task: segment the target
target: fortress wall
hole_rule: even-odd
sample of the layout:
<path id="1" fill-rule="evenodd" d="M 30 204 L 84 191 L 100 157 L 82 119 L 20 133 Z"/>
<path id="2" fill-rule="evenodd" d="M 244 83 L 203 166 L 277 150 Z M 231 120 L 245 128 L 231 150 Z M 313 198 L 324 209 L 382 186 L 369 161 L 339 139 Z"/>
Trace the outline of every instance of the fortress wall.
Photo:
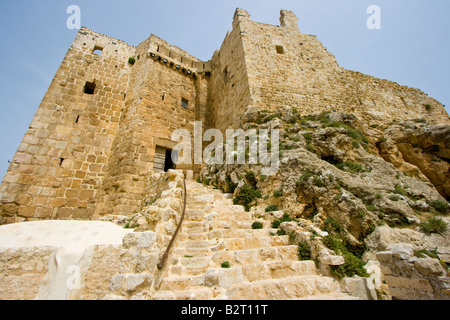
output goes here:
<path id="1" fill-rule="evenodd" d="M 212 126 L 224 132 L 227 128 L 231 128 L 235 122 L 243 112 L 250 102 L 250 96 L 249 85 L 247 75 L 247 67 L 245 64 L 243 42 L 242 44 L 243 32 L 243 28 L 242 24 L 245 24 L 247 14 L 244 10 L 238 9 L 235 14 L 232 31 L 227 34 L 220 49 L 214 53 L 212 60 L 212 67 L 211 76 L 209 82 L 208 103 L 210 110 L 211 120 Z"/>
<path id="2" fill-rule="evenodd" d="M 128 57 L 132 55 L 135 49 L 122 42 L 82 28 L 67 53 L 39 107 L 16 153 L 0 187 L 1 204 L 0 209 L 1 223 L 8 223 L 26 220 L 47 219 L 89 219 L 93 216 L 97 194 L 101 185 L 120 117 L 130 67 L 127 62 Z M 85 82 L 96 83 L 92 94 L 84 94 Z M 102 54 L 98 55 L 93 53 L 94 48 L 103 48 Z"/>
<path id="3" fill-rule="evenodd" d="M 444 108 L 439 102 L 417 89 L 403 86 L 391 81 L 376 78 L 357 72 L 347 70 L 339 66 L 335 58 L 322 44 L 315 36 L 303 34 L 298 29 L 297 19 L 293 13 L 282 9 L 280 21 L 282 26 L 276 26 L 255 22 L 249 18 L 245 19 L 245 32 L 242 36 L 251 95 L 251 105 L 259 109 L 276 110 L 285 105 L 295 107 L 303 115 L 325 111 L 342 111 L 356 114 L 370 121 L 387 121 L 417 118 L 424 118 L 431 121 L 442 122 L 449 122 L 449 118 Z M 427 110 L 426 104 L 431 105 L 431 110 Z"/>
<path id="4" fill-rule="evenodd" d="M 197 91 L 197 82 L 202 82 L 201 78 L 195 75 L 195 70 L 182 67 L 177 60 L 181 60 L 181 50 L 176 50 L 161 39 L 151 36 L 148 40 L 142 43 L 137 50 L 137 54 L 140 58 L 136 62 L 130 76 L 124 110 L 121 118 L 117 135 L 113 147 L 113 151 L 108 164 L 108 173 L 103 184 L 103 191 L 97 211 L 98 215 L 109 214 L 118 214 L 129 215 L 139 210 L 142 204 L 145 188 L 149 181 L 149 173 L 154 169 L 155 153 L 157 147 L 172 149 L 177 143 L 171 141 L 172 132 L 177 129 L 187 129 L 193 139 L 193 128 L 198 101 L 205 101 L 205 97 L 201 98 L 202 92 Z M 179 165 L 176 169 L 191 169 L 189 165 Z M 154 56 L 150 55 L 155 47 L 159 47 L 159 51 Z M 182 106 L 182 98 L 187 102 L 187 108 Z M 174 51 L 166 52 L 164 48 L 170 48 Z M 169 60 L 169 53 L 174 60 Z M 156 46 L 154 40 L 158 41 Z M 188 61 L 185 56 L 184 61 Z"/>

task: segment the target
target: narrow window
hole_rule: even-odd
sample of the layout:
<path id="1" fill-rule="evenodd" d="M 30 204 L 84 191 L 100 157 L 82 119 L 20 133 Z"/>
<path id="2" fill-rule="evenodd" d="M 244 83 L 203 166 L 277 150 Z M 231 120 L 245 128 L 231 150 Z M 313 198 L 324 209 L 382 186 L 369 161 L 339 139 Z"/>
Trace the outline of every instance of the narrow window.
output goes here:
<path id="1" fill-rule="evenodd" d="M 283 46 L 280 45 L 276 45 L 276 50 L 278 54 L 283 54 L 285 53 L 284 50 Z"/>
<path id="2" fill-rule="evenodd" d="M 84 89 L 83 87 L 83 92 L 86 94 L 92 94 L 90 95 L 94 94 L 95 88 L 96 87 L 95 82 L 91 82 L 87 81 L 85 84 Z"/>
<path id="3" fill-rule="evenodd" d="M 181 106 L 186 109 L 188 109 L 188 107 L 189 101 L 187 99 L 183 98 L 181 100 Z"/>
<path id="4" fill-rule="evenodd" d="M 80 116 L 78 115 L 75 121 L 75 123 L 78 123 L 79 121 Z"/>
<path id="5" fill-rule="evenodd" d="M 98 46 L 95 46 L 93 50 L 93 53 L 97 55 L 102 55 L 103 48 Z"/>

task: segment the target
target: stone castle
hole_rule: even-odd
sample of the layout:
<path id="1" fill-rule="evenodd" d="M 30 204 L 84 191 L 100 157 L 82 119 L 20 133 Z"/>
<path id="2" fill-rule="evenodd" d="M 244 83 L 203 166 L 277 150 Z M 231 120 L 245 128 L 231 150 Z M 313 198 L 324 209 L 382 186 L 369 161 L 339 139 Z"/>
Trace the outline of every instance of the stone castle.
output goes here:
<path id="1" fill-rule="evenodd" d="M 297 18 L 292 11 L 281 10 L 280 26 L 254 22 L 244 9 L 236 9 L 231 30 L 227 34 L 220 49 L 216 50 L 210 61 L 203 61 L 153 35 L 136 47 L 85 28 L 80 29 L 48 89 L 13 159 L 0 187 L 1 202 L 0 224 L 47 219 L 96 219 L 105 214 L 129 214 L 139 211 L 150 173 L 174 167 L 167 154 L 176 144 L 169 139 L 174 129 L 183 128 L 193 132 L 193 121 L 202 121 L 204 130 L 211 128 L 225 129 L 237 127 L 248 109 L 273 111 L 287 105 L 297 109 L 303 115 L 318 113 L 325 111 L 343 111 L 355 114 L 375 124 L 403 119 L 422 118 L 432 122 L 449 123 L 448 115 L 440 103 L 419 90 L 342 68 L 315 36 L 303 34 L 299 31 Z M 198 173 L 200 168 L 184 166 L 176 169 L 190 169 Z"/>

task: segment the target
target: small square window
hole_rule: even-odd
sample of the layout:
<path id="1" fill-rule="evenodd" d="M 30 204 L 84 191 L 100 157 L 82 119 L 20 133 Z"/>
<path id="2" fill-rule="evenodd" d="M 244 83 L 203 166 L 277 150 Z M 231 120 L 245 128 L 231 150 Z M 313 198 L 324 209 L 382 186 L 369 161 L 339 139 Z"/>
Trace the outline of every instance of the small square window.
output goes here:
<path id="1" fill-rule="evenodd" d="M 284 50 L 283 46 L 279 45 L 274 46 L 276 47 L 276 52 L 279 54 L 283 54 L 285 53 Z"/>
<path id="2" fill-rule="evenodd" d="M 101 55 L 103 50 L 103 48 L 98 46 L 95 46 L 93 50 L 93 53 L 97 55 Z"/>
<path id="3" fill-rule="evenodd" d="M 187 99 L 183 98 L 181 100 L 181 106 L 184 108 L 188 109 L 189 101 Z"/>
<path id="4" fill-rule="evenodd" d="M 85 84 L 84 89 L 83 87 L 83 92 L 86 94 L 92 94 L 90 95 L 94 94 L 95 89 L 96 85 L 95 82 L 88 82 L 88 80 Z"/>

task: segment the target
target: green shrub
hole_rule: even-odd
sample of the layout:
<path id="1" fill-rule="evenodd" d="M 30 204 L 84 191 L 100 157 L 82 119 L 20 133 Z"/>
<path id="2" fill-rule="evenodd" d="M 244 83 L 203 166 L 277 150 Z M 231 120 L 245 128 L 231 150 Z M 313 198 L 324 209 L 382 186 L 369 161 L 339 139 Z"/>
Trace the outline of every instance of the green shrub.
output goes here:
<path id="1" fill-rule="evenodd" d="M 286 235 L 286 233 L 283 229 L 279 229 L 276 234 L 277 236 L 281 236 Z"/>
<path id="2" fill-rule="evenodd" d="M 281 190 L 274 190 L 273 195 L 275 197 L 281 197 L 283 194 Z"/>
<path id="3" fill-rule="evenodd" d="M 418 119 L 413 119 L 414 122 L 419 123 L 425 123 L 428 121 L 426 119 L 420 118 L 416 118 Z"/>
<path id="4" fill-rule="evenodd" d="M 437 254 L 437 249 L 429 251 L 425 249 L 417 249 L 419 250 L 414 250 L 414 255 L 420 258 L 424 258 L 429 257 L 436 259 L 440 259 L 439 258 Z"/>
<path id="5" fill-rule="evenodd" d="M 254 202 L 256 198 L 260 198 L 262 195 L 260 190 L 255 188 L 244 185 L 237 195 L 235 197 L 233 200 L 233 204 L 237 204 L 242 205 L 244 206 L 246 211 L 249 211 L 252 204 Z"/>
<path id="6" fill-rule="evenodd" d="M 302 260 L 311 260 L 311 250 L 309 245 L 305 242 L 299 242 L 298 245 L 298 251 L 299 259 Z"/>
<path id="7" fill-rule="evenodd" d="M 448 203 L 446 201 L 438 200 L 433 200 L 435 201 L 430 201 L 429 204 L 431 206 L 437 211 L 442 213 L 446 213 L 449 207 Z"/>
<path id="8" fill-rule="evenodd" d="M 341 224 L 332 218 L 327 218 L 324 222 L 325 225 L 324 230 L 328 232 L 335 231 L 339 233 L 342 231 L 342 227 Z"/>
<path id="9" fill-rule="evenodd" d="M 393 195 L 389 196 L 389 199 L 392 201 L 396 201 L 400 200 L 400 197 L 397 195 Z"/>
<path id="10" fill-rule="evenodd" d="M 230 263 L 227 261 L 226 261 L 221 264 L 221 268 L 230 268 Z"/>
<path id="11" fill-rule="evenodd" d="M 314 186 L 315 184 L 318 187 L 324 187 L 324 185 L 322 179 L 318 176 L 314 176 L 313 179 Z"/>
<path id="12" fill-rule="evenodd" d="M 272 228 L 275 228 L 273 229 L 279 228 L 281 223 L 280 220 L 276 220 L 272 221 L 272 225 L 271 223 Z"/>
<path id="13" fill-rule="evenodd" d="M 363 171 L 363 168 L 361 164 L 349 161 L 344 161 L 346 162 L 336 164 L 335 166 L 339 169 L 345 171 L 353 173 L 359 173 Z"/>
<path id="14" fill-rule="evenodd" d="M 204 178 L 203 180 L 203 184 L 208 185 L 210 184 L 210 179 Z"/>
<path id="15" fill-rule="evenodd" d="M 246 174 L 246 178 L 248 182 L 252 184 L 256 184 L 256 179 L 255 174 L 251 171 L 247 171 Z"/>
<path id="16" fill-rule="evenodd" d="M 263 224 L 261 222 L 257 221 L 255 222 L 253 222 L 251 226 L 253 230 L 254 229 L 263 229 Z"/>
<path id="17" fill-rule="evenodd" d="M 431 217 L 432 218 L 428 218 L 426 222 L 422 222 L 420 225 L 421 230 L 428 234 L 435 233 L 441 234 L 445 231 L 446 231 L 448 224 L 443 220 L 441 218 Z"/>
<path id="18" fill-rule="evenodd" d="M 398 185 L 396 185 L 394 191 L 395 194 L 399 194 L 405 196 L 407 196 L 407 191 L 400 186 Z"/>
<path id="19" fill-rule="evenodd" d="M 338 276 L 339 278 L 350 277 L 357 275 L 361 277 L 368 277 L 369 275 L 364 268 L 365 264 L 363 260 L 357 257 L 349 252 L 343 254 L 345 261 L 344 265 L 335 266 L 331 266 L 332 272 Z"/>
<path id="20" fill-rule="evenodd" d="M 133 57 L 131 57 L 128 59 L 128 63 L 132 65 L 134 65 L 136 61 L 137 60 Z"/>
<path id="21" fill-rule="evenodd" d="M 312 140 L 312 133 L 308 132 L 306 133 L 304 133 L 302 134 L 305 139 L 305 141 L 308 143 L 306 144 L 310 144 Z"/>
<path id="22" fill-rule="evenodd" d="M 227 192 L 232 193 L 234 193 L 235 189 L 237 188 L 238 184 L 232 182 L 231 178 L 228 175 L 226 178 L 227 189 L 228 188 Z"/>
<path id="23" fill-rule="evenodd" d="M 428 111 L 432 110 L 432 105 L 428 104 L 424 104 L 425 109 Z"/>
<path id="24" fill-rule="evenodd" d="M 266 207 L 265 212 L 269 212 L 278 211 L 278 207 L 275 205 L 270 205 Z"/>
<path id="25" fill-rule="evenodd" d="M 338 266 L 331 266 L 332 272 L 340 278 L 349 277 L 356 275 L 363 277 L 368 277 L 369 275 L 364 268 L 365 263 L 362 259 L 358 257 L 347 249 L 344 243 L 340 238 L 333 236 L 327 236 L 323 238 L 323 242 L 327 247 L 335 252 L 335 253 L 343 256 L 345 260 L 345 264 Z"/>

